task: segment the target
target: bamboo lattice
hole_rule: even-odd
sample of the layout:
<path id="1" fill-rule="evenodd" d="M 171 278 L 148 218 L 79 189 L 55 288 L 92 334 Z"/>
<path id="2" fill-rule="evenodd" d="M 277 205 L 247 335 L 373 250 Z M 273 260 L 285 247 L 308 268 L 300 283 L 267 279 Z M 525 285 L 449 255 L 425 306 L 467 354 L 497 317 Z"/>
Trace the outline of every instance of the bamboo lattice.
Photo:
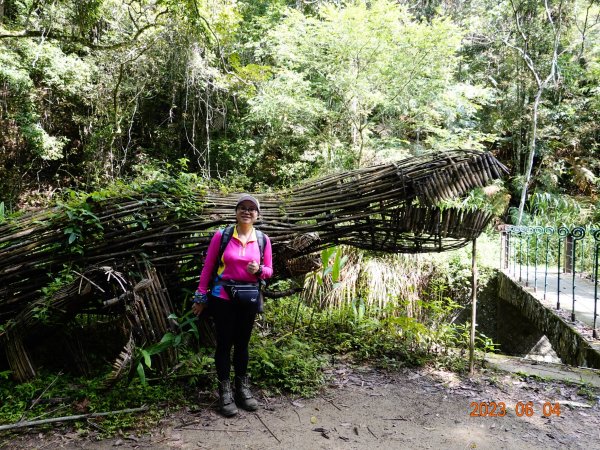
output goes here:
<path id="1" fill-rule="evenodd" d="M 10 354 L 9 361 L 13 361 L 16 353 L 22 353 L 27 337 L 34 336 L 41 322 L 40 311 L 45 313 L 44 321 L 59 324 L 75 316 L 79 311 L 92 309 L 101 313 L 110 313 L 113 303 L 121 298 L 125 304 L 132 301 L 134 288 L 145 276 L 106 279 L 106 270 L 121 273 L 136 273 L 142 263 L 160 272 L 161 287 L 173 293 L 183 286 L 192 287 L 199 273 L 201 258 L 215 229 L 232 221 L 238 194 L 196 193 L 196 197 L 204 204 L 201 210 L 184 217 L 176 212 L 181 199 L 147 196 L 115 198 L 90 203 L 90 210 L 98 218 L 100 226 L 83 227 L 84 240 L 81 252 L 75 254 L 65 240 L 65 230 L 73 221 L 59 209 L 31 212 L 0 226 L 0 344 Z M 480 234 L 492 218 L 487 212 L 437 208 L 439 201 L 463 196 L 475 187 L 482 187 L 508 172 L 490 153 L 457 150 L 438 154 L 429 154 L 400 161 L 332 175 L 307 182 L 289 190 L 271 194 L 255 194 L 261 203 L 261 221 L 256 225 L 270 237 L 273 245 L 275 273 L 282 277 L 301 274 L 314 269 L 317 264 L 315 252 L 332 245 L 345 244 L 367 250 L 397 253 L 441 252 L 465 246 Z M 79 269 L 77 280 L 49 297 L 41 292 L 66 265 Z M 24 378 L 33 371 L 30 361 L 19 361 Z M 169 314 L 166 303 L 148 316 L 148 323 L 154 322 L 153 314 Z M 145 335 L 152 336 L 155 331 L 150 329 Z"/>

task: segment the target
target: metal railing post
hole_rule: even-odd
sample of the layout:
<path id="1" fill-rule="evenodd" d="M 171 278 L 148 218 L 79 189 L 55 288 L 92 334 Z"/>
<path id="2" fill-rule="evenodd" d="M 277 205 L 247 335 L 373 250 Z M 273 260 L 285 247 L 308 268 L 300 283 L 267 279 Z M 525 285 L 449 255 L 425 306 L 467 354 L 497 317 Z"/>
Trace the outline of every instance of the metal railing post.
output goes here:
<path id="1" fill-rule="evenodd" d="M 527 227 L 526 230 L 526 260 L 525 258 L 526 264 L 526 279 L 525 286 L 528 287 L 529 285 L 529 268 L 530 260 L 529 262 L 530 248 L 530 244 L 531 236 L 533 232 L 533 228 L 531 227 Z"/>
<path id="2" fill-rule="evenodd" d="M 523 234 L 527 232 L 527 227 L 525 226 L 520 226 L 518 227 L 519 235 L 519 282 L 522 282 L 522 270 L 523 254 L 522 250 L 523 238 Z"/>
<path id="3" fill-rule="evenodd" d="M 500 264 L 499 266 L 500 270 L 509 269 L 510 247 L 509 232 L 511 225 L 502 224 L 498 229 L 500 232 L 501 241 L 500 242 L 501 249 L 500 254 Z"/>
<path id="4" fill-rule="evenodd" d="M 552 227 L 545 227 L 544 230 L 546 244 L 545 247 L 545 264 L 544 287 L 544 300 L 546 299 L 547 289 L 548 284 L 547 280 L 548 276 L 548 267 L 549 245 L 550 237 L 556 230 Z"/>
<path id="5" fill-rule="evenodd" d="M 513 277 L 516 277 L 516 258 L 517 254 L 516 251 L 517 247 L 516 243 L 517 235 L 518 232 L 517 227 L 512 226 L 510 231 L 511 235 L 511 238 L 513 242 L 512 244 L 513 262 L 513 272 L 512 270 Z"/>
<path id="6" fill-rule="evenodd" d="M 537 292 L 537 275 L 538 253 L 538 246 L 540 237 L 544 232 L 544 228 L 540 226 L 536 226 L 532 228 L 535 235 L 534 260 L 534 292 Z"/>
<path id="7" fill-rule="evenodd" d="M 593 330 L 592 334 L 593 338 L 598 338 L 596 327 L 596 323 L 598 315 L 597 313 L 598 291 L 598 263 L 600 248 L 600 230 L 594 230 L 592 233 L 595 243 L 594 250 L 595 248 L 593 275 L 594 273 L 594 307 L 593 326 Z"/>
<path id="8" fill-rule="evenodd" d="M 584 239 L 581 240 L 580 253 L 580 261 L 581 259 L 580 266 L 580 278 L 584 276 L 585 268 L 585 250 L 586 246 L 585 241 Z M 582 228 L 585 230 L 585 227 Z"/>
<path id="9" fill-rule="evenodd" d="M 574 227 L 571 231 L 570 236 L 573 238 L 572 251 L 572 307 L 571 319 L 574 323 L 575 319 L 575 313 L 576 291 L 576 254 L 577 242 L 581 240 L 585 237 L 585 229 L 582 227 Z"/>
<path id="10" fill-rule="evenodd" d="M 532 264 L 533 292 L 538 292 L 538 285 L 541 281 L 540 271 L 544 270 L 544 291 L 540 301 L 546 301 L 548 292 L 554 288 L 552 280 L 554 260 L 556 257 L 556 309 L 561 310 L 561 283 L 565 278 L 562 274 L 570 274 L 572 283 L 571 290 L 572 309 L 569 319 L 574 323 L 580 314 L 576 314 L 576 305 L 586 311 L 587 303 L 591 297 L 585 279 L 594 282 L 593 305 L 593 322 L 587 319 L 587 313 L 582 319 L 592 326 L 592 337 L 600 340 L 600 333 L 597 329 L 600 313 L 598 309 L 600 262 L 600 228 L 592 226 L 560 226 L 556 228 L 549 226 L 515 226 L 506 224 L 496 229 L 502 233 L 500 242 L 501 246 L 500 266 L 515 282 L 525 286 L 530 286 L 530 264 Z M 577 279 L 577 269 L 584 282 Z M 552 242 L 556 235 L 557 244 L 555 248 Z M 518 275 L 516 268 L 519 263 Z"/>
<path id="11" fill-rule="evenodd" d="M 588 227 L 587 236 L 589 236 L 589 241 L 587 245 L 590 249 L 590 255 L 589 259 L 591 262 L 591 266 L 588 268 L 590 277 L 593 281 L 595 278 L 594 267 L 596 247 L 596 242 L 594 236 L 596 229 L 592 227 Z"/>
<path id="12" fill-rule="evenodd" d="M 503 260 L 504 256 L 505 249 L 506 243 L 505 232 L 504 227 L 503 227 L 499 229 L 500 233 L 500 245 L 499 266 L 499 270 L 503 270 L 504 268 Z"/>
<path id="13" fill-rule="evenodd" d="M 560 311 L 560 290 L 561 258 L 561 250 L 564 238 L 569 234 L 569 229 L 564 226 L 560 226 L 557 231 L 558 237 L 558 249 L 557 272 L 557 305 L 556 309 Z"/>
<path id="14" fill-rule="evenodd" d="M 510 249 L 511 243 L 510 234 L 506 229 L 504 234 L 505 238 L 506 244 L 504 255 L 505 260 L 504 265 L 504 269 L 508 269 L 510 265 L 510 260 L 509 262 L 510 256 Z"/>

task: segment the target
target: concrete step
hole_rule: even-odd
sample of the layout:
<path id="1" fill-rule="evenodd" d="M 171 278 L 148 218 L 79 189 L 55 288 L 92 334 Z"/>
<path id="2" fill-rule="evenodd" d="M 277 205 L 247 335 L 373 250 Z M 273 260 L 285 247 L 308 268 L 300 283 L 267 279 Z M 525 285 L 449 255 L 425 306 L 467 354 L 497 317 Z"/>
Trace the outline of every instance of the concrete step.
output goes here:
<path id="1" fill-rule="evenodd" d="M 555 380 L 559 380 L 591 385 L 600 388 L 600 370 L 589 368 L 575 367 L 563 364 L 536 361 L 526 358 L 497 354 L 486 354 L 485 361 L 486 366 L 502 371 L 513 373 L 522 373 L 531 376 L 538 376 L 544 378 Z"/>

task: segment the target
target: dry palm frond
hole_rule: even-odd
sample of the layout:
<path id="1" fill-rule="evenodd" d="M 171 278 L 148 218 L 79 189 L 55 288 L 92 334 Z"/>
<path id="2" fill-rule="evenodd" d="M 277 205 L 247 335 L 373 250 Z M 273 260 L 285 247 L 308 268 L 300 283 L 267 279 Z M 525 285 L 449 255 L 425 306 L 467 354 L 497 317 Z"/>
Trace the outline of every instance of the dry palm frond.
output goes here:
<path id="1" fill-rule="evenodd" d="M 321 264 L 320 254 L 312 254 L 310 255 L 305 255 L 287 260 L 285 264 L 286 269 L 292 278 L 293 277 L 303 275 L 308 272 L 316 270 L 320 268 Z"/>
<path id="2" fill-rule="evenodd" d="M 323 276 L 322 267 L 305 277 L 304 284 L 304 288 L 300 295 L 304 302 L 311 305 L 316 305 L 322 308 L 329 307 L 340 307 L 351 304 L 357 297 L 356 287 L 358 286 L 358 277 L 361 269 L 362 253 L 355 250 L 349 247 L 342 246 L 337 250 L 342 252 L 347 258 L 347 259 L 342 269 L 338 280 L 333 280 L 331 274 Z"/>
<path id="3" fill-rule="evenodd" d="M 135 351 L 136 347 L 133 335 L 131 333 L 128 341 L 118 356 L 112 364 L 113 368 L 111 372 L 106 378 L 104 382 L 105 386 L 111 386 L 123 377 L 128 376 L 134 369 L 133 364 L 135 357 Z"/>
<path id="4" fill-rule="evenodd" d="M 346 247 L 342 247 L 343 254 L 349 258 L 341 271 L 340 279 L 335 284 L 330 275 L 325 277 L 318 283 L 319 273 L 313 273 L 306 277 L 304 289 L 300 297 L 308 304 L 317 304 L 322 307 L 331 307 L 338 308 L 351 304 L 359 299 L 363 301 L 366 307 L 383 315 L 388 313 L 405 315 L 409 317 L 420 317 L 422 313 L 420 305 L 418 301 L 433 272 L 432 264 L 420 255 L 367 256 L 362 252 Z M 395 307 L 395 311 L 389 311 L 390 304 Z"/>
<path id="5" fill-rule="evenodd" d="M 378 310 L 384 311 L 390 303 L 398 309 L 394 314 L 401 314 L 410 317 L 419 317 L 421 310 L 418 300 L 422 297 L 422 291 L 431 276 L 430 264 L 420 255 L 392 255 L 394 256 L 370 258 L 364 266 L 360 284 L 366 288 L 366 304 L 377 306 Z"/>

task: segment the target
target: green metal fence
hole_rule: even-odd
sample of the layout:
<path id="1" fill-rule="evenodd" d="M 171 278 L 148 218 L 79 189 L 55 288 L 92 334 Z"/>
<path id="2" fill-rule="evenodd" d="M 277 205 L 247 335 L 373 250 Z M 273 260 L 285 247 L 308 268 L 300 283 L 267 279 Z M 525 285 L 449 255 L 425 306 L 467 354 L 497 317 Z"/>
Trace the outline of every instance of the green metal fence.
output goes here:
<path id="1" fill-rule="evenodd" d="M 556 309 L 561 310 L 561 301 L 572 301 L 571 321 L 575 321 L 575 306 L 577 299 L 577 280 L 583 278 L 588 279 L 594 283 L 594 304 L 593 337 L 597 338 L 596 326 L 598 295 L 598 270 L 600 246 L 600 229 L 583 226 L 564 226 L 556 227 L 502 225 L 500 229 L 502 246 L 500 267 L 510 272 L 513 277 L 526 286 L 531 287 L 536 291 L 543 288 L 544 300 L 548 292 L 548 274 L 556 270 L 557 280 L 556 292 L 557 298 Z M 561 295 L 560 284 L 566 277 L 570 277 L 572 281 L 572 290 L 570 298 L 564 299 Z"/>

